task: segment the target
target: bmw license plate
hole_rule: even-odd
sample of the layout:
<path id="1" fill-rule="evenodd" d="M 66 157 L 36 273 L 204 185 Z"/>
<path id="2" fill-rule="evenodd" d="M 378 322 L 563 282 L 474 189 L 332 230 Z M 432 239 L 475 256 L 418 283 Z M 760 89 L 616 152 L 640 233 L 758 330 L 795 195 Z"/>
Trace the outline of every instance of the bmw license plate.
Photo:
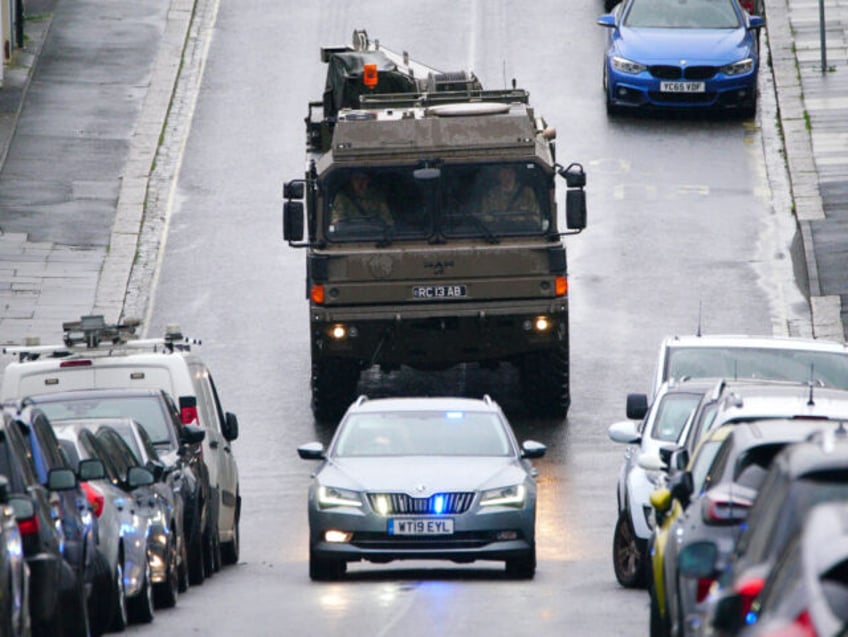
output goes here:
<path id="1" fill-rule="evenodd" d="M 664 81 L 660 83 L 660 89 L 662 92 L 673 93 L 705 93 L 705 82 L 682 82 Z"/>
<path id="2" fill-rule="evenodd" d="M 438 285 L 416 286 L 412 287 L 412 295 L 414 299 L 450 299 L 467 297 L 467 289 L 466 285 L 457 285 Z"/>
<path id="3" fill-rule="evenodd" d="M 449 535 L 454 533 L 454 523 L 453 519 L 447 518 L 393 518 L 388 521 L 388 535 Z"/>

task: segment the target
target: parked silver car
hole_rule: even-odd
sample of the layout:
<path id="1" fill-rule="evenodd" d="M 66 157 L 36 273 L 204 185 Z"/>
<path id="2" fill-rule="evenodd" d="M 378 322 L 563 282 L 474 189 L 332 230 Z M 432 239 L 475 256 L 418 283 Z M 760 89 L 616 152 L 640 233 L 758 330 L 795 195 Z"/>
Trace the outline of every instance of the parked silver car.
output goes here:
<path id="1" fill-rule="evenodd" d="M 297 448 L 301 458 L 322 460 L 308 492 L 310 576 L 314 580 L 333 580 L 344 574 L 348 562 L 364 560 L 380 563 L 405 559 L 437 559 L 465 563 L 480 560 L 505 561 L 507 575 L 518 578 L 533 578 L 536 567 L 535 517 L 536 513 L 536 472 L 528 459 L 542 457 L 547 449 L 540 442 L 526 441 L 520 447 L 502 409 L 486 395 L 482 400 L 461 398 L 394 398 L 370 400 L 362 396 L 347 410 L 326 451 L 319 441 Z"/>

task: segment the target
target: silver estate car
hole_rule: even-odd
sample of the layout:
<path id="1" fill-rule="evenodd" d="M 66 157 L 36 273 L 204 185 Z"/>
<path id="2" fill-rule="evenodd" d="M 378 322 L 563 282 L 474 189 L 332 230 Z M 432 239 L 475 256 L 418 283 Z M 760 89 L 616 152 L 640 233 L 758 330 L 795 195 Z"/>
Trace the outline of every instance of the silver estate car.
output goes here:
<path id="1" fill-rule="evenodd" d="M 535 524 L 536 504 L 536 472 L 528 460 L 542 457 L 547 449 L 540 442 L 526 441 L 520 447 L 502 409 L 487 396 L 482 399 L 452 398 L 387 398 L 370 400 L 362 395 L 347 411 L 326 450 L 319 441 L 298 447 L 300 458 L 322 461 L 309 488 L 309 573 L 312 580 L 334 580 L 344 575 L 348 562 L 364 560 L 380 563 L 406 559 L 436 559 L 468 564 L 476 560 L 505 561 L 507 576 L 532 579 L 536 568 Z"/>

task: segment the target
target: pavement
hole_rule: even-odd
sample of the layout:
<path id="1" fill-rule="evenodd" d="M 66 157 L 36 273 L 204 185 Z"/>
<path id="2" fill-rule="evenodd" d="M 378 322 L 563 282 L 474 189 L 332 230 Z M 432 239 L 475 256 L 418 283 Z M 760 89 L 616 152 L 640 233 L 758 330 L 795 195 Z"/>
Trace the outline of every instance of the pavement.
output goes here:
<path id="1" fill-rule="evenodd" d="M 139 240 L 146 224 L 154 224 L 169 197 L 179 167 L 180 141 L 185 139 L 219 0 L 26 0 L 25 46 L 5 70 L 0 95 L 0 344 L 20 343 L 33 333 L 59 343 L 62 322 L 90 313 L 104 314 L 108 322 L 145 313 L 147 296 L 134 268 L 155 267 L 156 260 Z M 773 154 L 767 146 L 771 183 L 786 183 L 787 201 L 773 201 L 777 210 L 793 209 L 799 231 L 794 257 L 798 283 L 809 300 L 812 336 L 848 342 L 848 65 L 848 3 L 844 0 L 766 0 L 763 44 L 773 71 L 761 84 L 770 99 L 761 99 L 760 128 L 778 142 Z M 826 25 L 823 59 L 821 23 Z"/>

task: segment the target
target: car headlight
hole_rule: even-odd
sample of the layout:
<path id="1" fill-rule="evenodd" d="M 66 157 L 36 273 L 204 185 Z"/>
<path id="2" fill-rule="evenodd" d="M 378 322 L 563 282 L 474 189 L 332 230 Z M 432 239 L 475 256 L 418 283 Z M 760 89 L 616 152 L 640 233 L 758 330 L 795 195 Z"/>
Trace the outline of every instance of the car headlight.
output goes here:
<path id="1" fill-rule="evenodd" d="M 526 494 L 526 487 L 523 484 L 489 490 L 482 493 L 480 506 L 505 506 L 520 507 L 524 505 Z"/>
<path id="2" fill-rule="evenodd" d="M 732 76 L 748 73 L 753 69 L 754 61 L 752 58 L 747 58 L 725 66 L 721 70 L 725 75 Z"/>
<path id="3" fill-rule="evenodd" d="M 615 55 L 612 59 L 612 66 L 620 72 L 630 74 L 638 74 L 647 70 L 647 66 Z"/>
<path id="4" fill-rule="evenodd" d="M 317 501 L 320 508 L 341 507 L 362 507 L 362 498 L 358 492 L 334 487 L 324 486 L 320 486 L 317 491 Z"/>

